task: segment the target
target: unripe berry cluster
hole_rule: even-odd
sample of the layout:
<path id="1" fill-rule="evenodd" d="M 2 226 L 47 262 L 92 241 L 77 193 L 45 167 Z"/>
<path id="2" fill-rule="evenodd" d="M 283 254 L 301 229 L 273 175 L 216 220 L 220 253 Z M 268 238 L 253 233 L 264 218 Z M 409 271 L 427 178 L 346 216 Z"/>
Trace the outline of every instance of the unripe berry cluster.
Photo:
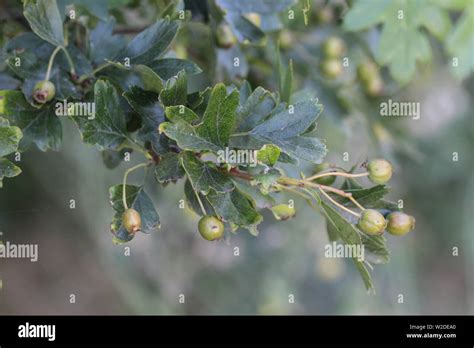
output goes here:
<path id="1" fill-rule="evenodd" d="M 308 179 L 323 187 L 352 200 L 355 205 L 363 211 L 359 215 L 349 209 L 349 212 L 359 217 L 357 227 L 362 231 L 370 235 L 381 235 L 385 230 L 393 235 L 402 236 L 415 228 L 415 221 L 414 217 L 399 211 L 390 212 L 385 216 L 379 211 L 372 209 L 366 209 L 357 202 L 351 195 L 337 189 L 327 187 L 334 183 L 337 176 L 352 178 L 367 176 L 369 180 L 376 184 L 386 184 L 391 178 L 393 173 L 391 163 L 384 159 L 373 159 L 366 165 L 367 169 L 366 173 L 355 174 L 337 171 L 334 166 L 327 163 L 318 164 L 314 169 L 314 175 Z M 332 202 L 337 205 L 337 202 Z M 345 207 L 340 207 L 346 209 Z"/>
<path id="2" fill-rule="evenodd" d="M 364 92 L 369 96 L 373 97 L 378 96 L 382 93 L 384 85 L 383 81 L 378 70 L 378 68 L 375 63 L 371 61 L 367 61 L 359 65 L 357 69 L 357 74 L 360 81 L 362 85 Z"/>
<path id="3" fill-rule="evenodd" d="M 362 213 L 357 225 L 358 228 L 369 235 L 381 235 L 385 230 L 393 235 L 402 236 L 406 234 L 415 228 L 415 219 L 414 217 L 399 211 L 390 212 L 385 218 L 379 211 L 372 209 L 365 209 Z"/>
<path id="4" fill-rule="evenodd" d="M 342 56 L 346 50 L 346 46 L 344 42 L 341 38 L 337 37 L 330 37 L 323 43 L 322 48 L 324 59 L 321 63 L 320 68 L 322 74 L 329 79 L 334 79 L 338 77 L 342 74 L 343 70 L 342 61 L 341 62 Z"/>

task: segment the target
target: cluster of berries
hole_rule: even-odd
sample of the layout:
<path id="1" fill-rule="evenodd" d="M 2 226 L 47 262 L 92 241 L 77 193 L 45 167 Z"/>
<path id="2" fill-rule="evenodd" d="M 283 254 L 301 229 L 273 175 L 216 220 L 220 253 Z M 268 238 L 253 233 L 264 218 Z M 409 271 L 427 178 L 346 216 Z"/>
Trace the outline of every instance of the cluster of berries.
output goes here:
<path id="1" fill-rule="evenodd" d="M 343 73 L 342 56 L 346 50 L 346 46 L 344 42 L 341 38 L 337 37 L 331 37 L 325 41 L 322 46 L 322 50 L 324 57 L 320 65 L 320 69 L 322 74 L 329 79 L 336 79 Z"/>
<path id="2" fill-rule="evenodd" d="M 360 215 L 357 227 L 364 232 L 370 235 L 381 235 L 385 230 L 391 234 L 400 236 L 405 234 L 415 228 L 415 218 L 400 211 L 395 211 L 381 212 L 374 209 L 364 209 Z M 380 184 L 385 184 L 392 178 L 392 165 L 387 161 L 383 159 L 374 159 L 367 164 L 368 177 L 373 183 Z M 317 184 L 329 186 L 333 184 L 337 176 L 323 176 L 314 180 Z M 315 174 L 325 171 L 330 170 L 331 166 L 327 163 L 319 164 L 315 169 Z"/>

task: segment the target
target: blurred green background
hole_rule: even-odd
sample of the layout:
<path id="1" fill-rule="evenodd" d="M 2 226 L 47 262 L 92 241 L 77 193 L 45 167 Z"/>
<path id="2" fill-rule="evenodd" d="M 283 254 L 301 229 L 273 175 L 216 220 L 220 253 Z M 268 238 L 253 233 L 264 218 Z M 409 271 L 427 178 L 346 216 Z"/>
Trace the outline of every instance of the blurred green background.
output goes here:
<path id="1" fill-rule="evenodd" d="M 292 58 L 295 66 L 296 86 L 317 95 L 325 108 L 318 125 L 319 136 L 326 140 L 329 150 L 328 161 L 347 168 L 368 158 L 383 156 L 393 161 L 395 172 L 390 199 L 403 199 L 405 210 L 416 217 L 416 230 L 403 238 L 387 237 L 391 255 L 391 263 L 375 267 L 373 274 L 376 295 L 368 295 L 356 270 L 349 260 L 324 258 L 324 247 L 328 241 L 324 219 L 302 201 L 296 198 L 297 218 L 279 223 L 266 211 L 258 238 L 242 230 L 228 241 L 208 243 L 197 232 L 197 217 L 187 209 L 179 209 L 179 201 L 184 198 L 182 181 L 163 188 L 157 186 L 151 172 L 147 177 L 147 187 L 161 216 L 162 227 L 153 235 L 140 234 L 129 244 L 118 246 L 112 244 L 109 226 L 113 212 L 108 201 L 108 187 L 121 182 L 125 169 L 142 160 L 140 154 L 134 153 L 129 161 L 110 171 L 104 166 L 100 152 L 83 144 L 73 124 L 63 119 L 64 141 L 60 153 L 32 150 L 22 155 L 21 165 L 23 172 L 19 177 L 5 181 L 0 193 L 0 229 L 5 240 L 15 243 L 38 243 L 40 261 L 1 259 L 0 274 L 3 284 L 0 294 L 0 314 L 474 314 L 474 170 L 473 83 L 472 76 L 462 81 L 455 79 L 438 56 L 407 85 L 391 88 L 388 81 L 387 93 L 380 99 L 367 99 L 361 108 L 344 108 L 334 97 L 337 86 L 321 84 L 314 61 L 318 62 L 318 52 L 311 50 L 329 35 L 340 35 L 350 42 L 350 38 L 340 32 L 340 22 L 336 20 L 329 23 L 291 28 L 293 46 L 282 53 L 284 59 Z M 265 57 L 271 56 L 271 49 L 241 46 L 248 58 L 250 82 L 275 89 L 272 64 Z M 378 115 L 379 103 L 390 98 L 421 102 L 421 118 L 383 118 Z M 146 10 L 152 1 L 142 1 L 117 9 L 127 25 L 152 23 Z M 203 24 L 190 23 L 173 48 L 176 53 L 185 47 L 193 60 L 193 50 L 203 50 L 195 43 Z M 343 1 L 326 3 L 316 1 L 313 5 L 314 16 L 327 5 L 335 11 Z M 201 61 L 205 73 L 193 81 L 195 87 L 208 84 L 209 68 Z M 141 183 L 144 173 L 136 172 L 130 176 L 130 183 Z M 348 78 L 344 86 L 357 88 L 357 83 Z M 69 209 L 69 199 L 76 199 L 76 209 Z M 349 162 L 342 161 L 344 151 L 350 154 Z M 76 304 L 69 303 L 70 294 L 76 295 Z M 397 303 L 399 293 L 404 296 L 404 303 Z M 453 152 L 457 152 L 460 160 L 452 161 Z M 453 247 L 459 248 L 459 256 L 453 256 Z M 294 295 L 295 303 L 289 303 L 288 295 Z M 130 248 L 130 256 L 124 256 L 126 246 Z M 178 302 L 181 294 L 185 295 L 185 303 Z M 10 4 L 9 10 L 16 12 L 17 8 Z M 11 20 L 3 18 L 3 25 Z M 221 79 L 220 74 L 210 79 Z"/>

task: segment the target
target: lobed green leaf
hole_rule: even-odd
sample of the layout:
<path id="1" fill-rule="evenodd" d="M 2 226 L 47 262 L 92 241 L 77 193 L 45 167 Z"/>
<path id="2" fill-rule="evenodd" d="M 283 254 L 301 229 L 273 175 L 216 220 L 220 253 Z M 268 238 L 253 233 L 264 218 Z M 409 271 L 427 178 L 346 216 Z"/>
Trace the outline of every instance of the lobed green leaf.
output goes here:
<path id="1" fill-rule="evenodd" d="M 24 3 L 24 10 L 23 14 L 29 23 L 32 29 L 39 37 L 55 46 L 64 46 L 64 36 L 62 19 L 57 6 L 56 0 L 26 0 Z"/>

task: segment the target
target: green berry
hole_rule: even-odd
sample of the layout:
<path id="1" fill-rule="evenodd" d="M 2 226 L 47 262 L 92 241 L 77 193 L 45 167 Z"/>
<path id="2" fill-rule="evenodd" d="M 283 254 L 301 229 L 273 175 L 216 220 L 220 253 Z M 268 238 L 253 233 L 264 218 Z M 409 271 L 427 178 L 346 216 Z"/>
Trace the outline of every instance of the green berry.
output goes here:
<path id="1" fill-rule="evenodd" d="M 371 209 L 367 209 L 362 212 L 360 219 L 357 224 L 357 227 L 367 234 L 372 235 L 378 235 L 382 234 L 386 227 L 387 223 L 385 219 L 382 214 L 375 210 Z"/>
<path id="2" fill-rule="evenodd" d="M 363 83 L 363 85 L 364 89 L 367 95 L 373 97 L 379 96 L 382 92 L 384 87 L 383 80 L 378 76 L 374 78 Z"/>
<path id="3" fill-rule="evenodd" d="M 284 29 L 280 31 L 279 38 L 280 46 L 283 50 L 287 50 L 290 49 L 293 44 L 294 40 L 294 39 L 293 35 L 290 30 Z"/>
<path id="4" fill-rule="evenodd" d="M 53 83 L 49 81 L 43 80 L 44 81 L 40 81 L 34 86 L 33 93 L 33 97 L 35 101 L 41 104 L 48 102 L 54 98 L 56 90 L 54 85 Z"/>
<path id="5" fill-rule="evenodd" d="M 319 9 L 318 7 L 316 10 L 316 18 L 319 24 L 326 24 L 332 22 L 334 18 L 334 14 L 332 8 L 326 6 L 324 7 Z"/>
<path id="6" fill-rule="evenodd" d="M 376 65 L 376 64 L 371 61 L 369 61 L 359 65 L 357 69 L 357 73 L 358 77 L 362 82 L 366 82 L 378 77 L 378 69 Z"/>
<path id="7" fill-rule="evenodd" d="M 198 229 L 202 237 L 208 241 L 212 241 L 217 240 L 222 238 L 224 230 L 224 225 L 221 220 L 220 220 L 215 216 L 205 216 L 200 219 L 198 225 Z"/>
<path id="8" fill-rule="evenodd" d="M 401 236 L 406 234 L 415 228 L 415 218 L 402 212 L 396 211 L 391 213 L 387 217 L 388 224 L 387 227 L 387 231 L 394 235 Z"/>
<path id="9" fill-rule="evenodd" d="M 323 176 L 325 177 L 318 178 L 314 180 L 317 183 L 323 185 L 329 186 L 333 184 L 336 179 L 336 176 Z M 316 165 L 313 172 L 315 174 L 317 174 L 321 172 L 326 171 L 332 167 L 329 163 L 322 163 L 317 165 Z"/>
<path id="10" fill-rule="evenodd" d="M 321 63 L 321 64 L 320 68 L 323 75 L 328 78 L 330 79 L 334 79 L 338 77 L 342 74 L 343 70 L 342 61 L 341 63 L 340 59 L 333 58 L 325 60 Z"/>
<path id="11" fill-rule="evenodd" d="M 233 46 L 237 41 L 237 40 L 232 31 L 229 25 L 225 24 L 221 24 L 217 27 L 216 34 L 217 44 L 220 48 L 224 48 L 227 49 Z"/>
<path id="12" fill-rule="evenodd" d="M 324 42 L 323 47 L 323 52 L 326 58 L 339 58 L 342 56 L 346 49 L 344 41 L 341 38 L 337 37 L 331 37 Z"/>
<path id="13" fill-rule="evenodd" d="M 132 208 L 128 208 L 130 209 L 126 209 L 122 215 L 122 223 L 125 229 L 131 234 L 133 234 L 140 230 L 141 226 L 141 218 L 139 213 L 134 209 Z"/>
<path id="14" fill-rule="evenodd" d="M 272 207 L 271 210 L 272 211 L 275 218 L 275 219 L 280 220 L 287 220 L 294 217 L 296 215 L 296 211 L 295 208 L 286 204 L 280 204 Z"/>
<path id="15" fill-rule="evenodd" d="M 373 182 L 377 184 L 383 184 L 389 181 L 392 175 L 392 165 L 387 161 L 383 159 L 375 159 L 370 161 L 368 165 L 369 179 Z"/>
<path id="16" fill-rule="evenodd" d="M 383 81 L 379 74 L 377 65 L 371 61 L 369 61 L 359 65 L 357 69 L 357 73 L 358 77 L 361 82 L 363 87 L 366 94 L 373 97 L 378 96 L 382 93 L 384 85 Z"/>

